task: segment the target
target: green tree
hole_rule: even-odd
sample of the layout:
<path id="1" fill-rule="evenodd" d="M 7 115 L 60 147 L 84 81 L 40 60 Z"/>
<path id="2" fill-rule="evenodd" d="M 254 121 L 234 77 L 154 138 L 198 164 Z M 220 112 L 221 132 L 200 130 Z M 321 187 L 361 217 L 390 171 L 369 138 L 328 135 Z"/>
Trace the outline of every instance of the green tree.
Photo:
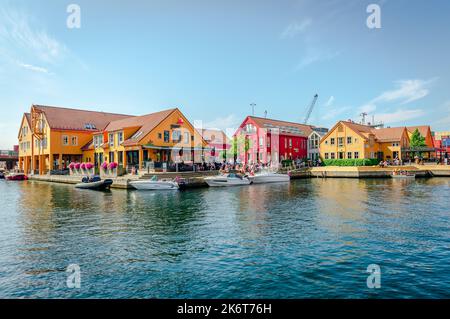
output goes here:
<path id="1" fill-rule="evenodd" d="M 241 152 L 245 153 L 249 152 L 248 151 L 251 147 L 251 141 L 244 136 L 246 135 L 241 134 L 239 135 L 234 137 L 231 141 L 230 153 L 233 157 L 235 163 L 236 162 L 238 155 L 242 153 Z"/>
<path id="2" fill-rule="evenodd" d="M 425 139 L 425 137 L 421 135 L 418 129 L 416 129 L 412 134 L 410 140 L 410 147 L 413 156 L 416 156 L 417 153 L 419 157 L 421 156 L 421 152 L 417 150 L 419 149 L 426 146 Z"/>

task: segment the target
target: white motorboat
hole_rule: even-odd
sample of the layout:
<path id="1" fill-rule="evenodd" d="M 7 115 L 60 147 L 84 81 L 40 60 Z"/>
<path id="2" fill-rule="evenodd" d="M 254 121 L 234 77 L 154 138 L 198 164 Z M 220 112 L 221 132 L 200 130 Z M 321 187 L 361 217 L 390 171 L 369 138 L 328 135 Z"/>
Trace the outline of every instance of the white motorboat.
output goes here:
<path id="1" fill-rule="evenodd" d="M 291 177 L 287 174 L 283 174 L 270 172 L 261 172 L 263 173 L 258 173 L 252 176 L 247 177 L 255 184 L 272 183 L 281 182 L 289 182 Z"/>
<path id="2" fill-rule="evenodd" d="M 205 182 L 211 187 L 226 187 L 233 186 L 250 185 L 251 181 L 246 177 L 235 173 L 230 173 L 226 175 L 224 175 L 214 176 L 205 178 Z"/>
<path id="3" fill-rule="evenodd" d="M 130 182 L 129 184 L 133 187 L 138 190 L 178 190 L 179 186 L 177 182 L 171 181 L 158 180 L 156 179 L 158 178 L 154 177 L 152 179 L 148 180 L 139 180 Z"/>
<path id="4" fill-rule="evenodd" d="M 407 174 L 391 174 L 391 177 L 395 179 L 415 179 L 415 174 L 409 173 L 405 173 Z"/>

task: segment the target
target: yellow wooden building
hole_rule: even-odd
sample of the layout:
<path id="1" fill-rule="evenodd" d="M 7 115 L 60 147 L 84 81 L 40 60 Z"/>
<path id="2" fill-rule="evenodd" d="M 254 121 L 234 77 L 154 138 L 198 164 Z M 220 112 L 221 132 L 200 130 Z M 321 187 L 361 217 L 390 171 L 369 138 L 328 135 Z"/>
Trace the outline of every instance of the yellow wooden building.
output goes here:
<path id="1" fill-rule="evenodd" d="M 93 156 L 95 163 L 115 162 L 124 167 L 135 167 L 142 168 L 148 163 L 153 163 L 154 168 L 162 168 L 165 163 L 182 162 L 186 163 L 201 162 L 206 143 L 198 132 L 178 108 L 174 108 L 146 115 L 128 118 L 111 122 L 104 131 L 93 135 L 92 145 L 85 147 L 85 156 Z"/>
<path id="2" fill-rule="evenodd" d="M 18 136 L 19 142 L 19 168 L 27 174 L 44 174 L 52 170 L 66 169 L 71 162 L 89 162 L 94 164 L 98 167 L 105 162 L 115 162 L 124 167 L 138 166 L 142 168 L 145 162 L 151 161 L 157 166 L 177 161 L 192 162 L 201 162 L 206 143 L 179 109 L 175 108 L 142 116 L 135 116 L 38 105 L 32 105 L 30 113 L 25 113 L 22 120 Z"/>
<path id="3" fill-rule="evenodd" d="M 404 159 L 405 155 L 402 150 L 409 148 L 409 134 L 406 127 L 384 128 L 376 128 L 366 125 L 359 124 L 349 121 L 340 121 L 321 139 L 320 146 L 320 154 L 322 159 L 372 159 L 385 160 Z"/>

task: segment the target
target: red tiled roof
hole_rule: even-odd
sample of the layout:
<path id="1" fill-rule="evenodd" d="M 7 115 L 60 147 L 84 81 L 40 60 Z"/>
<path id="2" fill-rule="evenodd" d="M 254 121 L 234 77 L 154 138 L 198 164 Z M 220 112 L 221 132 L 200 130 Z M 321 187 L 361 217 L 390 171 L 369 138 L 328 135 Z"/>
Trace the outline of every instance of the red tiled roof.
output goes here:
<path id="1" fill-rule="evenodd" d="M 411 133 L 412 133 L 417 129 L 418 129 L 420 134 L 424 137 L 426 137 L 428 134 L 430 127 L 425 125 L 421 125 L 423 126 L 413 126 L 407 127 L 407 130 Z"/>
<path id="2" fill-rule="evenodd" d="M 383 128 L 377 129 L 373 128 L 372 131 L 374 134 L 377 140 L 381 142 L 385 142 L 400 141 L 404 131 L 405 131 L 405 127 L 395 127 L 393 128 Z"/>
<path id="3" fill-rule="evenodd" d="M 230 140 L 226 134 L 221 130 L 213 129 L 201 129 L 195 128 L 207 143 L 218 144 L 229 144 Z"/>
<path id="4" fill-rule="evenodd" d="M 49 126 L 53 129 L 70 130 L 97 131 L 104 130 L 107 125 L 112 121 L 133 117 L 134 116 L 129 115 L 110 113 L 91 111 L 67 108 L 50 106 L 36 105 L 31 106 L 44 112 Z M 94 125 L 95 129 L 90 129 L 85 126 L 88 124 Z"/>
<path id="5" fill-rule="evenodd" d="M 105 130 L 109 132 L 120 130 L 126 128 L 132 128 L 134 127 L 138 129 L 133 136 L 139 136 L 134 138 L 130 138 L 121 144 L 125 146 L 135 145 L 141 140 L 166 118 L 177 109 L 174 108 L 166 110 L 145 115 L 133 117 L 111 122 L 106 128 Z"/>
<path id="6" fill-rule="evenodd" d="M 271 126 L 276 127 L 282 129 L 283 127 L 288 128 L 292 127 L 302 132 L 302 134 L 299 134 L 291 132 L 290 134 L 294 135 L 309 136 L 309 134 L 313 132 L 312 127 L 314 126 L 291 122 L 278 120 L 258 117 L 253 116 L 249 116 L 248 118 L 253 120 L 256 124 L 262 128 L 266 128 Z"/>

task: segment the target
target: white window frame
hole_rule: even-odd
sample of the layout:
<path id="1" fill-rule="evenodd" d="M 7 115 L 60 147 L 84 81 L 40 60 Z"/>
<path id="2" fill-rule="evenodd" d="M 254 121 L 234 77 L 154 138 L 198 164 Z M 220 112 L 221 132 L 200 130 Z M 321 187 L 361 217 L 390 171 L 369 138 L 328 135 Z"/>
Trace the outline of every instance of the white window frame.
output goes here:
<path id="1" fill-rule="evenodd" d="M 72 136 L 71 139 L 71 145 L 74 146 L 78 146 L 78 136 Z M 74 142 L 75 139 L 75 144 Z"/>
<path id="2" fill-rule="evenodd" d="M 62 145 L 64 146 L 68 146 L 69 144 L 69 136 L 67 135 L 62 135 Z"/>
<path id="3" fill-rule="evenodd" d="M 113 137 L 115 137 L 114 133 L 109 133 L 108 137 L 109 141 L 109 145 L 110 147 L 114 147 L 115 143 L 115 138 Z"/>

